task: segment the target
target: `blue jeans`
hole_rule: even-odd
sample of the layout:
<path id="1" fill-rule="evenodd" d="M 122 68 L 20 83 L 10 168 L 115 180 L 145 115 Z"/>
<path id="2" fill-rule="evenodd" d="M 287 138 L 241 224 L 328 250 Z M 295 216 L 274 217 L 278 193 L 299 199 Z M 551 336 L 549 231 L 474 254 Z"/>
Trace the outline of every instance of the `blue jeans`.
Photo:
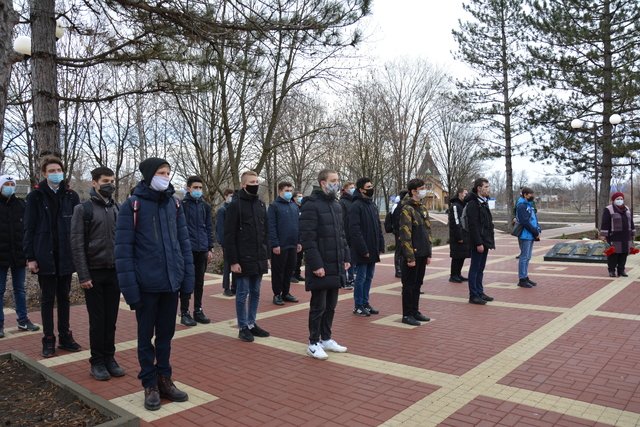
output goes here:
<path id="1" fill-rule="evenodd" d="M 471 250 L 471 255 L 470 266 L 468 274 L 468 282 L 470 298 L 479 297 L 484 293 L 483 288 L 483 275 L 486 264 L 488 254 L 488 250 L 485 246 L 483 253 L 479 253 L 474 246 Z"/>
<path id="2" fill-rule="evenodd" d="M 375 263 L 362 263 L 355 266 L 356 279 L 354 285 L 354 301 L 356 307 L 365 305 L 369 303 L 369 294 L 375 270 Z"/>
<path id="3" fill-rule="evenodd" d="M 532 240 L 528 240 L 518 239 L 519 245 L 521 251 L 519 259 L 518 269 L 519 279 L 528 278 L 528 266 L 531 258 L 534 241 Z"/>
<path id="4" fill-rule="evenodd" d="M 25 267 L 11 267 L 12 284 L 14 297 L 15 307 L 18 322 L 23 322 L 27 320 L 26 298 L 25 285 Z M 4 323 L 3 305 L 4 295 L 6 288 L 7 276 L 9 267 L 0 267 L 0 324 Z"/>
<path id="5" fill-rule="evenodd" d="M 262 275 L 256 274 L 258 275 L 244 276 L 240 276 L 236 277 L 236 310 L 239 329 L 255 326 L 256 321 L 257 309 L 259 304 L 260 296 L 260 288 Z"/>

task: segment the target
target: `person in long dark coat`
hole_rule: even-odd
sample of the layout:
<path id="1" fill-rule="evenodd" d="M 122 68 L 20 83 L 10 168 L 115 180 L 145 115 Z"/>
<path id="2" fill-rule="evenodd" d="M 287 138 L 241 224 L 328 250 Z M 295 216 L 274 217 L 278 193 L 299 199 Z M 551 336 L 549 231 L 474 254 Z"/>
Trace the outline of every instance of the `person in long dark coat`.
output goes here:
<path id="1" fill-rule="evenodd" d="M 625 206 L 624 199 L 624 194 L 620 192 L 616 192 L 611 197 L 612 204 L 605 208 L 603 213 L 600 234 L 602 238 L 608 242 L 615 251 L 613 254 L 609 255 L 607 260 L 608 266 L 609 276 L 614 277 L 618 276 L 627 277 L 625 270 L 626 261 L 632 247 L 634 247 L 633 242 L 635 235 L 635 226 L 633 220 L 633 216 L 629 208 Z"/>
<path id="2" fill-rule="evenodd" d="M 466 189 L 462 188 L 458 188 L 455 196 L 449 202 L 448 218 L 449 234 L 450 255 L 451 259 L 450 275 L 449 282 L 456 283 L 461 283 L 468 280 L 467 278 L 462 276 L 462 269 L 465 259 L 470 257 L 470 251 L 468 238 L 465 234 L 460 222 L 460 218 L 465 205 L 464 200 L 468 193 Z"/>

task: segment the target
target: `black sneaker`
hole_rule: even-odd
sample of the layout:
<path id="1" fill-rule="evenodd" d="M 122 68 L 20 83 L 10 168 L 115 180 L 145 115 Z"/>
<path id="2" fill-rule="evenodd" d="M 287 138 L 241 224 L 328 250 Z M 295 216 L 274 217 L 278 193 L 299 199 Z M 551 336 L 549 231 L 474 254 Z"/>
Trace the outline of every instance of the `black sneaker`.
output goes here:
<path id="1" fill-rule="evenodd" d="M 118 363 L 113 359 L 111 359 L 105 363 L 105 367 L 109 374 L 114 377 L 121 377 L 125 375 L 125 373 L 124 369 L 120 367 Z"/>
<path id="2" fill-rule="evenodd" d="M 369 313 L 374 315 L 379 314 L 379 310 L 378 310 L 374 308 L 368 303 L 367 302 L 364 306 L 364 307 Z"/>
<path id="3" fill-rule="evenodd" d="M 90 371 L 90 375 L 99 381 L 106 381 L 110 379 L 111 377 L 110 373 L 107 370 L 104 364 L 100 363 L 100 364 L 91 365 Z"/>
<path id="4" fill-rule="evenodd" d="M 526 277 L 527 282 L 531 285 L 533 286 L 537 286 L 537 282 L 532 281 L 529 277 Z"/>
<path id="5" fill-rule="evenodd" d="M 348 290 L 353 290 L 354 288 L 354 280 L 348 280 L 343 288 L 343 289 Z"/>
<path id="6" fill-rule="evenodd" d="M 235 295 L 230 289 L 224 289 L 223 294 L 225 296 L 231 297 Z"/>
<path id="7" fill-rule="evenodd" d="M 628 277 L 628 274 L 626 272 L 622 271 L 623 272 L 619 272 L 618 275 L 620 277 Z M 530 283 L 531 283 L 535 286 L 536 285 L 531 282 Z"/>
<path id="8" fill-rule="evenodd" d="M 252 342 L 254 341 L 254 337 L 253 335 L 247 327 L 245 327 L 240 329 L 239 334 L 239 339 L 246 342 Z"/>
<path id="9" fill-rule="evenodd" d="M 80 351 L 81 347 L 74 339 L 70 330 L 68 333 L 59 335 L 59 343 L 58 348 L 68 351 L 72 352 L 76 352 Z"/>
<path id="10" fill-rule="evenodd" d="M 494 301 L 494 298 L 487 295 L 483 293 L 481 296 L 481 298 L 485 301 L 489 302 Z"/>
<path id="11" fill-rule="evenodd" d="M 144 406 L 147 410 L 154 411 L 160 409 L 161 405 L 161 401 L 158 388 L 156 385 L 151 387 L 145 388 L 144 393 Z"/>
<path id="12" fill-rule="evenodd" d="M 401 321 L 402 323 L 407 324 L 413 326 L 420 326 L 421 324 L 420 322 L 416 320 L 413 316 L 403 316 L 402 320 Z"/>
<path id="13" fill-rule="evenodd" d="M 194 310 L 194 312 L 193 319 L 198 323 L 204 324 L 208 324 L 210 323 L 210 319 L 205 315 L 202 309 L 203 308 L 199 308 Z"/>
<path id="14" fill-rule="evenodd" d="M 469 299 L 469 303 L 474 304 L 481 305 L 485 305 L 487 302 L 480 297 L 470 297 Z"/>
<path id="15" fill-rule="evenodd" d="M 56 351 L 55 346 L 56 339 L 55 336 L 46 337 L 46 336 L 42 338 L 43 349 L 42 350 L 42 355 L 46 358 L 54 356 Z"/>
<path id="16" fill-rule="evenodd" d="M 185 326 L 191 327 L 197 325 L 197 322 L 193 319 L 189 313 L 190 312 L 184 312 L 182 313 L 181 314 L 181 319 L 180 323 Z"/>
<path id="17" fill-rule="evenodd" d="M 270 333 L 265 330 L 261 328 L 256 324 L 251 328 L 249 330 L 251 334 L 252 335 L 256 337 L 269 337 Z"/>
<path id="18" fill-rule="evenodd" d="M 299 281 L 302 282 L 304 282 L 305 281 L 305 277 L 300 274 L 296 274 L 295 278 Z"/>
<path id="19" fill-rule="evenodd" d="M 457 276 L 450 276 L 449 278 L 449 282 L 454 283 L 462 283 L 462 279 L 461 279 Z"/>
<path id="20" fill-rule="evenodd" d="M 275 295 L 273 298 L 273 304 L 281 306 L 284 305 L 284 302 L 282 297 L 280 296 L 282 295 Z"/>
<path id="21" fill-rule="evenodd" d="M 353 313 L 358 316 L 364 317 L 368 317 L 370 316 L 370 312 L 365 308 L 362 306 L 358 306 L 354 308 Z"/>
<path id="22" fill-rule="evenodd" d="M 286 302 L 292 302 L 294 303 L 299 302 L 297 298 L 294 296 L 290 294 L 286 294 L 283 298 L 282 296 L 282 300 Z"/>
<path id="23" fill-rule="evenodd" d="M 464 282 L 467 282 L 468 280 L 468 278 L 460 275 L 460 276 L 457 277 Z"/>
<path id="24" fill-rule="evenodd" d="M 34 324 L 28 319 L 26 319 L 26 320 L 22 322 L 18 322 L 18 329 L 21 330 L 34 332 L 32 331 L 37 331 L 41 328 L 39 326 Z"/>
<path id="25" fill-rule="evenodd" d="M 520 279 L 517 285 L 518 286 L 524 288 L 531 288 L 533 287 L 531 284 L 530 285 L 526 279 Z"/>
<path id="26" fill-rule="evenodd" d="M 609 277 L 617 277 L 615 271 L 609 271 Z"/>
<path id="27" fill-rule="evenodd" d="M 420 312 L 419 311 L 413 315 L 413 319 L 414 318 L 419 321 L 425 322 L 429 322 L 431 319 Z"/>
<path id="28" fill-rule="evenodd" d="M 290 283 L 299 283 L 299 280 L 294 276 L 293 275 L 290 279 Z"/>
<path id="29" fill-rule="evenodd" d="M 402 277 L 401 272 L 396 272 L 395 274 L 395 278 L 400 278 Z"/>

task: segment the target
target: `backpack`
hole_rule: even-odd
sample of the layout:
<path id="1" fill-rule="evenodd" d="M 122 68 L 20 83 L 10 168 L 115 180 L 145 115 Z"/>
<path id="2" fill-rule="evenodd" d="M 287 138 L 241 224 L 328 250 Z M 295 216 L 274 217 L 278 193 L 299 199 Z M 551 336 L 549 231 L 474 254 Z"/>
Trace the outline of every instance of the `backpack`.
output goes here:
<path id="1" fill-rule="evenodd" d="M 387 213 L 384 220 L 384 228 L 386 233 L 393 233 L 393 227 L 392 212 L 387 212 Z"/>
<path id="2" fill-rule="evenodd" d="M 468 204 L 465 204 L 464 209 L 463 207 L 462 213 L 459 219 L 461 228 L 465 231 L 467 232 L 469 231 L 468 224 L 468 214 L 467 212 Z"/>
<path id="3" fill-rule="evenodd" d="M 134 230 L 136 229 L 137 225 L 138 213 L 140 209 L 140 202 L 137 196 L 131 195 L 128 199 L 132 207 L 133 213 Z M 176 207 L 176 218 L 178 217 L 180 206 L 180 200 L 175 197 L 172 197 L 175 203 Z"/>

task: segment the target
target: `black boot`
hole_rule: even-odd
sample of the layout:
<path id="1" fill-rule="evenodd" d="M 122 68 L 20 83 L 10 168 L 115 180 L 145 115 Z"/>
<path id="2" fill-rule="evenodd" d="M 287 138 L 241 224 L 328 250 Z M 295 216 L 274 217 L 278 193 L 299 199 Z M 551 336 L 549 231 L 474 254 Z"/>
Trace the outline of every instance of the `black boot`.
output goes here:
<path id="1" fill-rule="evenodd" d="M 170 377 L 167 377 L 159 375 L 158 378 L 158 388 L 160 396 L 172 401 L 177 402 L 184 402 L 188 400 L 188 394 L 176 388 L 172 381 Z"/>
<path id="2" fill-rule="evenodd" d="M 53 336 L 48 337 L 46 336 L 42 338 L 42 342 L 43 346 L 42 355 L 46 358 L 51 357 L 55 355 L 55 348 L 56 338 L 57 337 Z"/>
<path id="3" fill-rule="evenodd" d="M 66 350 L 72 352 L 76 352 L 80 351 L 81 347 L 74 339 L 70 330 L 65 334 L 60 333 L 59 338 L 59 343 L 58 348 Z"/>
<path id="4" fill-rule="evenodd" d="M 531 285 L 533 286 L 537 286 L 537 282 L 532 281 L 529 277 L 526 277 L 527 282 Z"/>
<path id="5" fill-rule="evenodd" d="M 533 287 L 528 281 L 526 278 L 521 278 L 523 279 L 519 279 L 517 286 L 525 288 L 531 288 Z"/>
<path id="6" fill-rule="evenodd" d="M 193 319 L 198 323 L 204 324 L 208 324 L 210 323 L 210 319 L 205 315 L 201 307 L 196 309 L 194 309 Z"/>
<path id="7" fill-rule="evenodd" d="M 144 406 L 147 410 L 154 411 L 160 409 L 161 405 L 161 401 L 158 386 L 153 386 L 151 387 L 145 388 L 144 392 L 145 396 L 144 402 Z"/>
<path id="8" fill-rule="evenodd" d="M 101 363 L 97 363 L 99 364 L 91 365 L 90 374 L 94 378 L 99 381 L 106 381 L 110 379 L 111 377 L 110 373 L 107 370 L 105 365 Z"/>

